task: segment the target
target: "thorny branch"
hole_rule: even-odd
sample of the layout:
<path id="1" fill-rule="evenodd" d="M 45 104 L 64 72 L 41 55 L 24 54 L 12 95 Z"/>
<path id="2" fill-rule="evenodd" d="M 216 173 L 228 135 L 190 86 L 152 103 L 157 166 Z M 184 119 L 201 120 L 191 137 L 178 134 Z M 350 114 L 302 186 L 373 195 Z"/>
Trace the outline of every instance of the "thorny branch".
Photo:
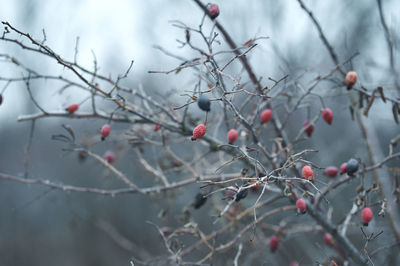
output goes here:
<path id="1" fill-rule="evenodd" d="M 78 81 L 60 76 L 43 75 L 25 66 L 17 59 L 8 55 L 1 56 L 27 73 L 21 77 L 0 77 L 0 81 L 7 81 L 6 87 L 12 82 L 24 82 L 31 100 L 40 111 L 39 113 L 18 116 L 18 121 L 31 121 L 32 125 L 26 151 L 25 178 L 0 172 L 0 179 L 27 184 L 36 184 L 58 190 L 114 196 L 121 194 L 157 194 L 179 189 L 192 184 L 206 184 L 201 189 L 209 189 L 205 197 L 216 197 L 220 192 L 226 193 L 229 185 L 235 189 L 235 193 L 225 205 L 224 201 L 216 208 L 221 226 L 207 235 L 202 233 L 194 222 L 180 232 L 195 234 L 198 238 L 193 244 L 178 250 L 172 249 L 164 232 L 156 225 L 169 254 L 168 261 L 185 264 L 182 258 L 204 245 L 210 251 L 194 265 L 209 261 L 216 253 L 238 246 L 233 263 L 239 266 L 239 259 L 242 254 L 245 234 L 253 228 L 253 235 L 257 225 L 269 217 L 285 211 L 292 211 L 297 208 L 293 203 L 302 194 L 307 201 L 307 212 L 317 225 L 313 227 L 331 233 L 354 262 L 363 264 L 371 260 L 374 252 L 369 254 L 366 250 L 367 243 L 373 239 L 363 232 L 367 242 L 362 253 L 345 234 L 358 207 L 354 205 L 342 224 L 334 225 L 321 210 L 320 203 L 330 192 L 353 179 L 365 179 L 365 174 L 386 167 L 386 163 L 399 158 L 400 153 L 393 153 L 393 148 L 397 142 L 391 144 L 389 155 L 377 164 L 371 146 L 369 136 L 351 91 L 350 101 L 355 110 L 362 133 L 368 149 L 371 165 L 364 166 L 361 173 L 347 176 L 325 186 L 303 178 L 298 168 L 307 161 L 302 157 L 311 150 L 296 151 L 298 142 L 305 129 L 304 127 L 292 141 L 288 136 L 286 129 L 289 117 L 300 107 L 304 99 L 317 94 L 312 92 L 321 82 L 328 80 L 338 71 L 344 76 L 343 66 L 314 15 L 304 4 L 302 0 L 297 0 L 301 7 L 309 15 L 336 66 L 324 76 L 318 76 L 308 88 L 290 104 L 282 124 L 277 115 L 271 119 L 276 133 L 271 147 L 261 139 L 261 128 L 253 122 L 260 108 L 256 103 L 249 111 L 245 108 L 254 98 L 262 106 L 272 107 L 272 101 L 280 96 L 271 96 L 272 88 L 289 79 L 288 74 L 277 80 L 269 78 L 275 84 L 270 88 L 262 86 L 246 56 L 258 45 L 256 41 L 265 37 L 257 37 L 239 48 L 218 20 L 214 20 L 208 35 L 203 31 L 206 16 L 210 16 L 206 6 L 199 0 L 193 1 L 205 12 L 199 28 L 192 28 L 179 21 L 173 21 L 173 25 L 185 31 L 187 41 L 178 41 L 181 46 L 187 46 L 198 53 L 200 57 L 189 59 L 170 53 L 159 46 L 155 47 L 165 54 L 181 61 L 178 66 L 167 71 L 149 71 L 149 73 L 179 73 L 183 68 L 197 71 L 199 81 L 186 104 L 178 108 L 173 108 L 147 95 L 143 88 L 134 89 L 120 85 L 120 81 L 127 78 L 133 66 L 133 59 L 125 72 L 115 79 L 99 74 L 95 55 L 93 71 L 79 65 L 77 57 L 79 38 L 77 38 L 73 63 L 64 59 L 45 44 L 46 36 L 43 30 L 43 41 L 37 41 L 29 34 L 19 30 L 7 22 L 2 22 L 6 27 L 0 40 L 18 45 L 23 49 L 50 57 L 72 72 Z M 102 119 L 115 123 L 128 123 L 135 128 L 126 137 L 135 150 L 138 162 L 158 179 L 150 187 L 140 187 L 134 183 L 137 177 L 129 177 L 106 160 L 89 149 L 74 146 L 71 150 L 85 153 L 111 171 L 126 187 L 115 189 L 73 186 L 44 179 L 28 178 L 29 154 L 36 120 L 47 117 L 82 118 Z M 184 139 L 191 135 L 196 123 L 188 113 L 188 107 L 196 102 L 196 93 L 215 95 L 214 102 L 224 110 L 220 120 L 234 118 L 234 124 L 242 133 L 239 145 L 227 144 L 210 134 L 197 141 L 199 146 L 206 146 L 209 150 L 205 154 L 216 155 L 209 160 L 202 156 L 189 162 L 171 148 L 172 144 L 184 144 Z M 59 93 L 74 86 L 91 94 L 92 113 L 86 113 L 79 111 L 73 114 L 57 111 L 46 111 L 33 97 L 31 84 L 32 80 L 56 80 L 63 83 Z M 170 180 L 167 171 L 144 158 L 140 149 L 145 145 L 153 145 L 163 149 L 172 159 L 175 168 L 191 176 L 177 181 Z M 237 203 L 239 194 L 262 185 L 255 202 L 239 213 L 231 213 L 232 206 Z M 133 245 L 113 228 L 105 223 L 97 225 L 125 249 L 132 250 Z M 370 93 L 361 86 L 352 88 L 369 99 L 368 113 L 375 96 L 396 105 L 400 100 L 384 96 L 382 91 L 378 97 L 378 89 Z M 154 140 L 152 135 L 142 136 L 136 127 L 148 124 L 161 126 L 160 141 Z M 393 43 L 382 12 L 381 0 L 377 0 L 381 19 L 390 52 L 391 66 L 394 74 Z M 227 73 L 227 67 L 237 61 L 241 63 L 249 77 L 253 87 L 239 76 Z M 215 51 L 214 44 L 220 41 L 216 28 L 229 45 L 230 50 Z M 94 101 L 100 98 L 115 104 L 112 112 L 101 109 Z M 284 197 L 289 199 L 290 205 L 271 208 L 272 203 Z M 198 34 L 206 45 L 204 49 L 191 41 L 191 34 Z M 13 32 L 32 42 L 28 46 L 19 40 L 9 37 Z M 243 173 L 225 173 L 229 167 L 245 167 Z M 233 54 L 225 63 L 215 58 L 223 54 Z M 229 235 L 229 239 L 220 239 L 221 235 L 238 228 L 242 228 Z M 203 173 L 197 169 L 198 164 L 209 168 Z M 201 82 L 207 82 L 209 90 L 201 90 Z M 247 99 L 239 104 L 236 99 L 245 94 Z M 264 229 L 287 230 L 264 225 Z M 268 192 L 278 194 L 264 199 Z M 312 121 L 314 125 L 319 118 L 319 113 Z M 219 122 L 215 132 L 223 128 Z M 374 172 L 376 182 L 382 186 Z M 392 227 L 397 237 L 396 227 Z M 100 80 L 104 86 L 97 85 Z M 171 137 L 178 139 L 171 142 Z M 233 83 L 232 87 L 225 85 Z M 260 209 L 261 215 L 256 214 Z M 305 232 L 304 228 L 298 232 Z"/>

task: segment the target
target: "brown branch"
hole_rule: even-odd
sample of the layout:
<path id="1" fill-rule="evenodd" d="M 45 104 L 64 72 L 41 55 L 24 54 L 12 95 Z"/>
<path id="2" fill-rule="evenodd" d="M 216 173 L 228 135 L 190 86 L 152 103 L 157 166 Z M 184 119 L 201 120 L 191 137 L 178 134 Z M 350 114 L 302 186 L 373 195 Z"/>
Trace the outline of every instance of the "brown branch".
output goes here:
<path id="1" fill-rule="evenodd" d="M 40 179 L 24 178 L 19 177 L 11 175 L 4 173 L 0 173 L 0 179 L 16 182 L 24 184 L 35 184 L 44 186 L 63 191 L 98 194 L 106 196 L 112 196 L 124 194 L 132 194 L 139 193 L 146 194 L 161 193 L 166 191 L 175 189 L 189 185 L 198 182 L 198 178 L 190 178 L 182 181 L 170 183 L 170 186 L 155 186 L 143 188 L 138 189 L 134 187 L 114 189 L 106 189 L 65 185 L 61 183 L 56 183 L 49 180 Z M 220 180 L 225 177 L 222 175 L 213 175 L 215 176 L 203 177 L 203 180 Z"/>

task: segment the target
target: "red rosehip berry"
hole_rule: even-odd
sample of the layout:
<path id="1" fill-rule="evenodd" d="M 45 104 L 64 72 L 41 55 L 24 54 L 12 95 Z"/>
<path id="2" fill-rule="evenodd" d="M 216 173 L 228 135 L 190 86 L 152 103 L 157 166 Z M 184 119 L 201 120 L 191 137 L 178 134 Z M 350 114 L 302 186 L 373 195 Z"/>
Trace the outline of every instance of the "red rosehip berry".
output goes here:
<path id="1" fill-rule="evenodd" d="M 269 244 L 271 252 L 275 252 L 277 249 L 279 244 L 279 240 L 278 236 L 274 235 L 273 235 L 270 240 Z"/>
<path id="2" fill-rule="evenodd" d="M 233 129 L 229 130 L 229 131 L 227 135 L 228 141 L 229 144 L 233 144 L 237 139 L 238 138 L 238 134 L 237 130 Z"/>
<path id="3" fill-rule="evenodd" d="M 345 162 L 346 163 L 342 163 L 342 165 L 340 167 L 340 174 L 343 174 L 347 172 L 347 163 Z"/>
<path id="4" fill-rule="evenodd" d="M 329 177 L 333 177 L 332 178 L 336 177 L 339 171 L 337 167 L 334 166 L 330 166 L 326 168 L 324 172 L 325 175 Z"/>
<path id="5" fill-rule="evenodd" d="M 310 121 L 307 120 L 303 125 L 304 128 L 305 126 L 305 130 L 304 130 L 308 137 L 312 137 L 311 136 L 314 130 L 314 127 L 311 123 L 310 125 Z"/>
<path id="6" fill-rule="evenodd" d="M 271 120 L 273 114 L 271 109 L 265 109 L 261 114 L 261 123 L 265 123 Z"/>
<path id="7" fill-rule="evenodd" d="M 334 246 L 334 241 L 333 236 L 329 233 L 325 232 L 327 233 L 325 233 L 323 238 L 326 245 L 330 246 Z"/>
<path id="8" fill-rule="evenodd" d="M 72 104 L 66 108 L 66 112 L 67 111 L 71 114 L 78 110 L 79 106 L 78 104 Z"/>
<path id="9" fill-rule="evenodd" d="M 333 118 L 333 114 L 331 110 L 332 109 L 326 108 L 322 111 L 322 117 L 324 121 L 330 125 L 332 122 Z"/>
<path id="10" fill-rule="evenodd" d="M 369 207 L 365 207 L 362 211 L 361 216 L 362 220 L 365 225 L 369 225 L 367 224 L 372 220 L 373 216 L 373 212 L 372 211 Z"/>
<path id="11" fill-rule="evenodd" d="M 109 136 L 111 129 L 110 125 L 106 124 L 101 128 L 101 140 L 105 140 L 105 138 Z"/>
<path id="12" fill-rule="evenodd" d="M 107 151 L 104 155 L 104 159 L 109 163 L 111 164 L 112 163 L 115 161 L 115 154 L 111 151 Z"/>
<path id="13" fill-rule="evenodd" d="M 299 263 L 296 261 L 294 261 L 290 263 L 290 266 L 299 266 Z"/>
<path id="14" fill-rule="evenodd" d="M 314 176 L 314 174 L 312 168 L 309 166 L 307 165 L 302 168 L 302 173 L 303 177 L 309 180 L 313 180 Z"/>
<path id="15" fill-rule="evenodd" d="M 216 4 L 210 4 L 208 7 L 208 11 L 210 15 L 211 18 L 214 19 L 218 16 L 220 12 L 219 10 L 219 6 Z"/>
<path id="16" fill-rule="evenodd" d="M 354 84 L 356 83 L 357 79 L 357 75 L 355 71 L 351 71 L 347 73 L 345 80 L 345 84 L 347 87 L 347 89 L 351 89 Z"/>
<path id="17" fill-rule="evenodd" d="M 201 138 L 205 135 L 206 131 L 206 126 L 203 124 L 199 124 L 201 125 L 196 126 L 193 131 L 192 141 L 193 139 L 193 141 L 197 139 Z"/>
<path id="18" fill-rule="evenodd" d="M 296 206 L 298 210 L 302 213 L 304 213 L 306 210 L 306 203 L 303 199 L 299 198 L 296 202 Z"/>
<path id="19" fill-rule="evenodd" d="M 154 124 L 154 131 L 157 131 L 161 129 L 161 126 L 157 124 Z"/>

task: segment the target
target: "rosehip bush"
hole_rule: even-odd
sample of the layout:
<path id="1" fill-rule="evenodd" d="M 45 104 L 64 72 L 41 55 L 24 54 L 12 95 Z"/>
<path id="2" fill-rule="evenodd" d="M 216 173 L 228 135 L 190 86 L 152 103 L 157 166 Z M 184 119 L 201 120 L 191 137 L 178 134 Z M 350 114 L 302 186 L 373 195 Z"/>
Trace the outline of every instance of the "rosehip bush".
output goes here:
<path id="1" fill-rule="evenodd" d="M 384 15 L 391 9 L 382 9 L 383 1 L 357 5 L 338 1 L 309 6 L 302 0 L 275 3 L 271 9 L 268 2 L 209 3 L 193 0 L 189 11 L 183 2 L 171 18 L 165 19 L 176 6 L 168 4 L 130 15 L 151 28 L 145 35 L 150 38 L 162 37 L 151 52 L 143 48 L 150 40 L 113 26 L 113 20 L 103 16 L 101 42 L 111 49 L 113 56 L 87 54 L 87 44 L 92 40 L 82 35 L 66 53 L 53 42 L 58 36 L 4 21 L 1 38 L 0 113 L 4 118 L 2 143 L 3 157 L 0 167 L 2 220 L 9 221 L 0 233 L 3 252 L 0 257 L 3 265 L 74 265 L 94 260 L 113 265 L 309 265 L 317 263 L 323 265 L 398 265 L 397 250 L 400 241 L 399 202 L 400 189 L 399 148 L 400 83 L 397 45 L 398 35 Z M 124 44 L 132 36 L 138 46 L 128 48 L 141 56 L 127 64 L 126 69 L 116 61 L 109 67 L 104 59 L 125 60 Z M 8 119 L 20 111 L 18 130 L 9 130 Z M 170 21 L 173 33 L 157 26 L 158 21 Z M 320 6 L 331 7 L 329 24 L 321 12 Z M 120 16 L 117 20 L 131 25 L 122 12 L 112 11 Z M 29 108 L 18 109 L 19 102 L 29 103 Z M 81 252 L 88 258 L 72 260 Z M 290 34 L 280 32 L 283 26 L 290 29 Z M 171 40 L 174 47 L 168 47 L 164 37 Z M 260 23 L 256 17 L 267 19 L 270 23 Z M 382 24 L 368 27 L 371 20 Z M 345 23 L 345 27 L 335 26 L 338 21 Z M 85 248 L 77 252 L 76 243 Z M 392 1 L 393 11 L 399 5 Z M 282 19 L 281 13 L 291 15 Z M 27 187 L 14 186 L 13 182 Z M 84 39 L 83 48 L 78 43 Z M 84 61 L 92 55 L 91 62 Z"/>

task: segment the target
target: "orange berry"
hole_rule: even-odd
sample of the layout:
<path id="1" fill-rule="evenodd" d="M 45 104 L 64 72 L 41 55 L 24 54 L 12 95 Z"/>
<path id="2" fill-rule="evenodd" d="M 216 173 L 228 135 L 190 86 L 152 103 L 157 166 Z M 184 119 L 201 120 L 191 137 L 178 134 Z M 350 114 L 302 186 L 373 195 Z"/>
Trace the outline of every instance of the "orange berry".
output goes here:
<path id="1" fill-rule="evenodd" d="M 256 191 L 260 188 L 261 184 L 259 183 L 258 183 L 250 188 L 254 191 Z M 258 181 L 256 180 L 252 180 L 251 179 L 250 184 L 254 184 Z"/>

